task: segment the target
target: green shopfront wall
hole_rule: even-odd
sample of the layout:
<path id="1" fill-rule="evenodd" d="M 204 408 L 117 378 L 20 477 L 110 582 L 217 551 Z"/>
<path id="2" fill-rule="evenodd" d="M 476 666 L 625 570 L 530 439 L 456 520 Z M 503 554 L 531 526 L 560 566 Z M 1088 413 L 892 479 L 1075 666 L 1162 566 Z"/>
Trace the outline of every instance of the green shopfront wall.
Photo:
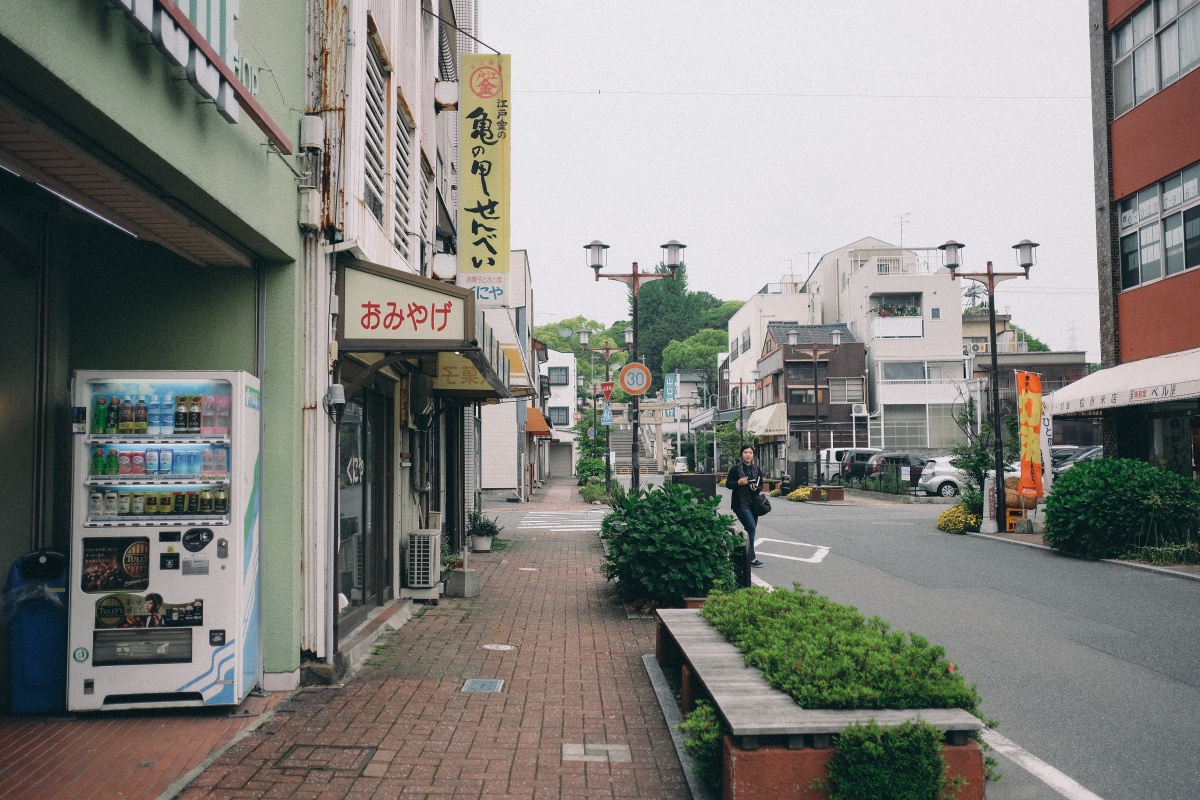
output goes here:
<path id="1" fill-rule="evenodd" d="M 300 538 L 301 312 L 300 236 L 297 225 L 297 158 L 277 153 L 244 111 L 239 124 L 228 124 L 188 83 L 144 33 L 105 0 L 34 1 L 0 0 L 0 92 L 154 191 L 167 204 L 200 221 L 243 250 L 258 266 L 250 268 L 199 267 L 156 245 L 132 239 L 103 225 L 78 222 L 56 228 L 49 268 L 61 303 L 56 309 L 56 413 L 62 412 L 69 372 L 76 369 L 239 369 L 260 374 L 263 391 L 263 594 L 264 668 L 269 672 L 291 672 L 299 667 L 301 588 Z M 293 142 L 305 104 L 305 5 L 287 0 L 243 2 L 237 28 L 243 54 L 262 68 L 258 102 Z M 27 534 L 0 531 L 0 555 L 26 550 Z M 29 313 L 30 293 L 23 289 L 14 301 L 19 313 Z M 257 356 L 260 299 L 265 346 L 261 364 Z M 66 530 L 56 521 L 55 540 Z"/>

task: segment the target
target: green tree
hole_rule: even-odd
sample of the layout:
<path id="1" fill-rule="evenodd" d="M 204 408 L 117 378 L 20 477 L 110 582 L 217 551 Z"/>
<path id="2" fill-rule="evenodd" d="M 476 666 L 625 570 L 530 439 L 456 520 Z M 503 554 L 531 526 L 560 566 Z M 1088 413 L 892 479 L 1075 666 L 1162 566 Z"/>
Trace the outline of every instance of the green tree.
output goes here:
<path id="1" fill-rule="evenodd" d="M 744 302 L 735 300 L 727 301 L 721 301 L 713 297 L 711 302 L 717 304 L 706 308 L 701 314 L 700 323 L 702 328 L 710 328 L 719 330 L 723 332 L 727 330 L 729 320 L 744 304 Z M 702 297 L 712 297 L 706 293 L 698 293 Z"/>
<path id="2" fill-rule="evenodd" d="M 1052 349 L 1040 340 L 1030 334 L 1022 328 L 1010 322 L 1009 327 L 1016 332 L 1018 341 L 1023 341 L 1027 343 L 1027 348 L 1028 352 L 1048 352 Z"/>
<path id="3" fill-rule="evenodd" d="M 687 266 L 679 266 L 674 280 L 657 280 L 643 285 L 639 291 L 639 352 L 652 375 L 651 393 L 662 388 L 663 352 L 672 340 L 687 340 L 701 329 L 701 317 L 704 311 L 720 306 L 720 300 L 707 293 L 694 293 L 687 290 Z M 654 271 L 663 274 L 667 269 L 661 263 Z M 633 299 L 630 293 L 630 308 L 632 313 Z"/>
<path id="4" fill-rule="evenodd" d="M 693 371 L 704 377 L 706 394 L 716 392 L 717 355 L 727 349 L 726 331 L 711 329 L 703 329 L 686 340 L 673 340 L 664 348 L 662 368 L 665 373 L 680 371 Z"/>
<path id="5" fill-rule="evenodd" d="M 597 410 L 593 420 L 593 414 L 589 409 L 571 428 L 576 434 L 575 440 L 579 458 L 604 458 L 605 433 L 604 428 L 599 423 L 600 414 Z M 588 437 L 588 430 L 594 427 L 597 433 L 594 438 Z"/>
<path id="6" fill-rule="evenodd" d="M 716 433 L 718 442 L 719 456 L 722 470 L 727 470 L 739 458 L 741 449 L 745 445 L 757 446 L 758 442 L 758 436 L 751 431 L 743 429 L 744 425 L 744 419 L 740 428 L 738 419 L 717 425 Z"/>

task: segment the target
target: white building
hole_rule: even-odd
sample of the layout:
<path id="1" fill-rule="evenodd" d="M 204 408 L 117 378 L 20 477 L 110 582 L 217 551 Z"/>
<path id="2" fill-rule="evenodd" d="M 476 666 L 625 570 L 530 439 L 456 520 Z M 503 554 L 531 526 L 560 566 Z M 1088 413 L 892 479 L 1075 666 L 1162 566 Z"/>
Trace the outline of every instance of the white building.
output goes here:
<path id="1" fill-rule="evenodd" d="M 549 390 L 543 397 L 544 413 L 550 425 L 551 437 L 547 445 L 546 475 L 560 477 L 573 474 L 576 460 L 575 446 L 575 433 L 572 429 L 578 404 L 576 390 L 576 361 L 573 353 L 547 350 L 547 357 L 541 368 Z"/>
<path id="2" fill-rule="evenodd" d="M 888 449 L 941 449 L 960 441 L 963 436 L 952 417 L 971 392 L 963 352 L 962 313 L 959 286 L 941 266 L 937 248 L 899 248 L 870 236 L 822 256 L 806 283 L 807 294 L 813 299 L 818 323 L 845 322 L 858 340 L 866 345 L 871 417 L 871 445 Z"/>
<path id="3" fill-rule="evenodd" d="M 729 375 L 727 380 L 722 376 L 722 382 L 728 384 L 728 393 L 723 392 L 718 404 L 721 410 L 743 406 L 749 411 L 756 407 L 753 375 L 766 338 L 767 324 L 774 322 L 788 322 L 799 325 L 818 324 L 820 320 L 814 321 L 814 302 L 804 285 L 790 276 L 785 276 L 780 283 L 768 284 L 750 298 L 730 319 L 728 326 L 729 343 L 728 364 Z"/>

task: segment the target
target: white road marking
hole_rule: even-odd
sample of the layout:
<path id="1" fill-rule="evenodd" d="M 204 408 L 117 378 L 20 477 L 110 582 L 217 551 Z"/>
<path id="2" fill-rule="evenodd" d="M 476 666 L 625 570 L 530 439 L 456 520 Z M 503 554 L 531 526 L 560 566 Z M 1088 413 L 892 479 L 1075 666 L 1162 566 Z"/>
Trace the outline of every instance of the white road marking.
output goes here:
<path id="1" fill-rule="evenodd" d="M 753 584 L 766 589 L 769 591 L 773 591 L 774 587 L 763 579 L 754 574 L 751 575 L 751 580 Z"/>
<path id="2" fill-rule="evenodd" d="M 987 744 L 1042 781 L 1068 800 L 1103 800 L 1099 796 L 1084 787 L 1074 780 L 993 730 L 983 730 L 982 735 Z"/>
<path id="3" fill-rule="evenodd" d="M 570 531 L 601 531 L 601 523 L 605 515 L 610 512 L 597 510 L 557 512 L 528 512 L 517 526 L 521 529 Z"/>
<path id="4" fill-rule="evenodd" d="M 776 558 L 809 563 L 820 563 L 830 551 L 829 547 L 813 545 L 805 543 L 767 538 L 755 538 L 755 555 L 765 555 Z M 811 557 L 801 557 L 785 555 L 763 551 L 759 549 L 758 544 L 769 542 L 792 546 L 813 548 L 815 552 Z"/>

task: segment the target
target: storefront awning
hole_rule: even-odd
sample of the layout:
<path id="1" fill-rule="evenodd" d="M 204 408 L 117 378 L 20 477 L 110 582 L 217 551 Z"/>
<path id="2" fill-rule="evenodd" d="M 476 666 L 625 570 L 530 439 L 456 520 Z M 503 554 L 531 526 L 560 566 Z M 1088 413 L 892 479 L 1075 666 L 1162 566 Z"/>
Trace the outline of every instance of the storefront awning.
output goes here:
<path id="1" fill-rule="evenodd" d="M 526 412 L 526 433 L 535 438 L 551 436 L 551 430 L 543 414 L 537 408 L 529 408 Z"/>
<path id="2" fill-rule="evenodd" d="M 781 402 L 755 410 L 746 423 L 745 428 L 762 437 L 782 437 L 788 434 L 786 403 Z"/>
<path id="3" fill-rule="evenodd" d="M 1200 348 L 1180 352 L 1144 359 L 1101 370 L 1048 395 L 1045 405 L 1054 416 L 1093 413 L 1109 408 L 1200 398 Z"/>
<path id="4" fill-rule="evenodd" d="M 476 305 L 473 291 L 355 259 L 348 259 L 338 266 L 337 283 L 338 308 L 337 341 L 340 352 L 385 354 L 391 362 L 397 358 L 437 356 L 437 374 L 432 387 L 435 394 L 483 399 L 510 397 L 508 364 L 499 344 Z"/>

